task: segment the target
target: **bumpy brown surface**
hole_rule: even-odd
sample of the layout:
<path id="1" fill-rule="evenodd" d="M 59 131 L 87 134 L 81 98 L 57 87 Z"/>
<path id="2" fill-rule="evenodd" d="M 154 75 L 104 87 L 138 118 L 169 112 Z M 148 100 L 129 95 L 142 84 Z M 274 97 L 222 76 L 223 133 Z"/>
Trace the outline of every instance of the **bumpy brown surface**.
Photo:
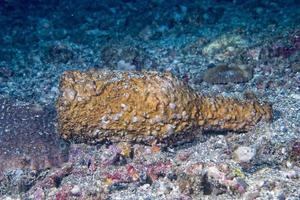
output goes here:
<path id="1" fill-rule="evenodd" d="M 39 170 L 54 166 L 58 166 L 68 159 L 68 145 L 61 139 L 59 137 L 55 129 L 55 109 L 43 108 L 37 105 L 30 104 L 22 105 L 10 99 L 0 99 L 0 182 L 5 173 L 13 170 L 20 169 Z"/>
<path id="2" fill-rule="evenodd" d="M 272 110 L 270 106 L 261 104 L 255 101 L 246 101 L 242 102 L 235 99 L 227 99 L 220 97 L 205 97 L 200 95 L 193 91 L 182 82 L 168 73 L 162 74 L 155 72 L 132 72 L 110 71 L 90 71 L 86 72 L 72 71 L 68 71 L 63 74 L 60 84 L 60 94 L 57 105 L 60 132 L 64 138 L 92 142 L 107 140 L 116 141 L 137 141 L 150 142 L 154 139 L 160 141 L 168 142 L 173 138 L 183 138 L 191 133 L 197 134 L 198 130 L 221 130 L 246 131 L 262 119 L 270 120 L 272 116 Z"/>

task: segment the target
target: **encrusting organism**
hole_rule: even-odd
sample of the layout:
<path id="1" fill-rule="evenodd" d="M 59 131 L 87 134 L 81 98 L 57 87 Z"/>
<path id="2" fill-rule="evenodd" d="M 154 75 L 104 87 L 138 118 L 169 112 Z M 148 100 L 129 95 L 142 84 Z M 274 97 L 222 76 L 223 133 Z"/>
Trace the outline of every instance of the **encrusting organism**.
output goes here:
<path id="1" fill-rule="evenodd" d="M 199 134 L 204 130 L 221 131 L 232 131 L 243 132 L 248 130 L 261 120 L 269 121 L 272 117 L 272 109 L 270 105 L 266 103 L 261 103 L 255 100 L 247 100 L 241 101 L 233 98 L 213 97 L 209 97 L 201 95 L 190 89 L 187 85 L 169 73 L 125 71 L 121 71 L 91 70 L 86 72 L 74 71 L 67 71 L 62 75 L 60 83 L 60 95 L 57 102 L 59 133 L 66 139 L 71 139 L 81 142 L 89 142 L 93 143 L 108 140 L 114 142 L 122 141 L 151 143 L 154 139 L 159 142 L 168 144 L 183 140 L 186 138 L 192 138 Z"/>

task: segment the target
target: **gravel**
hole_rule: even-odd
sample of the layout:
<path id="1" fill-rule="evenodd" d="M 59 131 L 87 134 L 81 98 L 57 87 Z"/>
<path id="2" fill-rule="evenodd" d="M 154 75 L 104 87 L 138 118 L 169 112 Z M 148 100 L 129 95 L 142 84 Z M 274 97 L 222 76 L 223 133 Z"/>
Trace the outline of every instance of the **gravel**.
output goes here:
<path id="1" fill-rule="evenodd" d="M 300 141 L 300 74 L 299 70 L 300 50 L 300 14 L 299 3 L 293 0 L 281 1 L 277 0 L 267 1 L 223 1 L 219 0 L 177 1 L 152 0 L 138 1 L 94 1 L 90 0 L 78 1 L 35 1 L 25 4 L 22 0 L 0 1 L 0 102 L 8 99 L 23 105 L 40 105 L 39 107 L 54 107 L 58 94 L 59 77 L 65 70 L 87 70 L 91 68 L 102 68 L 126 70 L 153 70 L 172 73 L 200 93 L 207 95 L 220 95 L 239 98 L 254 98 L 271 103 L 274 110 L 274 120 L 270 123 L 261 123 L 247 133 L 205 133 L 194 141 L 177 146 L 162 148 L 157 144 L 146 146 L 142 144 L 132 144 L 131 148 L 124 150 L 122 145 L 107 143 L 98 145 L 70 144 L 68 161 L 61 166 L 44 169 L 31 176 L 30 185 L 23 190 L 15 190 L 19 186 L 6 185 L 6 181 L 0 181 L 1 199 L 174 199 L 300 199 L 299 187 L 300 157 L 299 145 Z M 225 84 L 215 84 L 204 82 L 203 77 L 207 69 L 222 65 L 247 66 L 253 70 L 253 77 L 245 83 L 237 83 L 233 80 Z M 14 180 L 15 173 L 11 172 L 3 176 Z M 27 134 L 29 140 L 36 137 L 32 134 Z M 22 131 L 16 130 L 16 135 L 21 135 Z"/>

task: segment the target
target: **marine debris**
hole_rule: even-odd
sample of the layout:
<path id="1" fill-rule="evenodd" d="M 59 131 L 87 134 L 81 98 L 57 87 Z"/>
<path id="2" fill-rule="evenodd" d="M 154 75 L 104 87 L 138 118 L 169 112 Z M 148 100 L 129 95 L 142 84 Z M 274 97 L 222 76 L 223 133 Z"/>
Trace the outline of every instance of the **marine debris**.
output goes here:
<path id="1" fill-rule="evenodd" d="M 193 91 L 181 81 L 169 73 L 148 72 L 101 71 L 92 70 L 87 72 L 73 71 L 67 71 L 62 75 L 60 83 L 60 95 L 57 102 L 58 122 L 60 134 L 66 139 L 71 139 L 82 142 L 98 142 L 107 140 L 114 141 L 125 141 L 150 143 L 154 140 L 167 144 L 192 138 L 203 130 L 222 131 L 232 131 L 243 132 L 248 130 L 261 120 L 269 121 L 272 117 L 272 109 L 270 105 L 253 100 L 240 101 L 232 98 L 214 97 L 210 97 L 204 96 Z"/>

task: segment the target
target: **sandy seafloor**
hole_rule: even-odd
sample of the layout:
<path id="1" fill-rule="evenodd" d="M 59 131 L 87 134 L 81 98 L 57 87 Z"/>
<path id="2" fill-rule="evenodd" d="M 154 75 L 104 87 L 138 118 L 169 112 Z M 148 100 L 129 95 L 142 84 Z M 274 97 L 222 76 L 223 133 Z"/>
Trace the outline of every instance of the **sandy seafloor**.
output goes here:
<path id="1" fill-rule="evenodd" d="M 146 200 L 165 199 L 300 199 L 300 6 L 298 0 L 245 1 L 239 0 L 204 0 L 194 1 L 140 0 L 67 1 L 53 0 L 46 3 L 42 1 L 2 0 L 0 6 L 0 109 L 0 137 L 7 138 L 5 145 L 9 146 L 10 150 L 27 154 L 17 157 L 15 153 L 0 152 L 2 176 L 0 183 L 0 199 L 142 199 Z M 61 153 L 50 147 L 52 138 L 44 139 L 44 132 L 52 132 L 45 134 L 59 134 L 55 130 L 55 117 L 41 113 L 53 111 L 58 93 L 59 76 L 66 70 L 74 69 L 85 70 L 89 68 L 127 70 L 144 70 L 169 71 L 187 83 L 199 93 L 241 98 L 246 96 L 269 102 L 274 108 L 274 120 L 270 123 L 260 123 L 247 133 L 206 133 L 192 142 L 166 148 L 136 144 L 129 149 L 125 144 L 115 144 L 91 145 L 81 144 L 59 145 L 69 149 L 68 162 L 54 162 L 57 157 L 51 155 Z M 248 66 L 253 72 L 250 77 L 244 77 L 244 82 L 235 84 L 237 76 L 231 76 L 224 85 L 202 80 L 206 70 L 221 65 Z M 27 156 L 31 167 L 25 167 L 19 162 L 22 156 Z M 17 125 L 19 120 L 24 121 L 30 125 L 27 132 Z M 12 104 L 18 113 L 25 109 L 26 114 L 9 114 Z M 26 151 L 13 141 L 28 143 Z M 25 140 L 5 135 L 13 132 L 17 137 L 26 134 Z M 47 119 L 30 117 L 30 113 L 52 118 Z M 39 152 L 34 148 L 37 143 L 46 151 Z M 14 120 L 12 116 L 19 116 L 15 123 L 8 123 Z M 5 144 L 0 139 L 0 146 Z M 46 157 L 50 162 L 45 164 Z"/>

